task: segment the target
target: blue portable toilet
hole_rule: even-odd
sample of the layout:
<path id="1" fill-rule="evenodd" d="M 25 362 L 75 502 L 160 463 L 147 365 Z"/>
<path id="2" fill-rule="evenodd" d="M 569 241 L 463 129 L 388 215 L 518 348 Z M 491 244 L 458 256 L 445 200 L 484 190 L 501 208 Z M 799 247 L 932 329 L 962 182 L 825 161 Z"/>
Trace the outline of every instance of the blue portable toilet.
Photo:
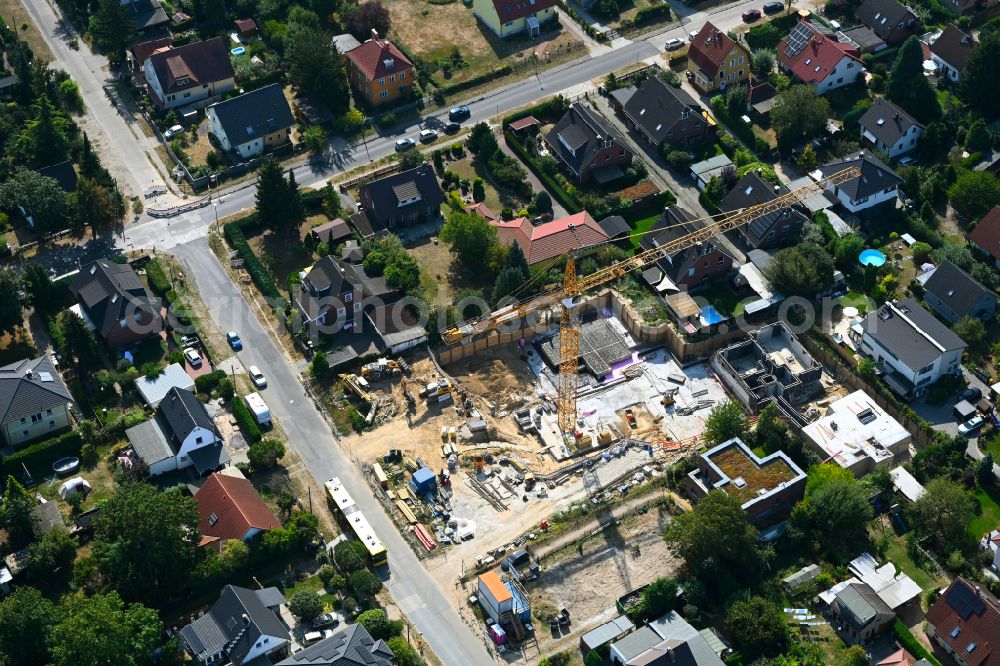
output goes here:
<path id="1" fill-rule="evenodd" d="M 436 478 L 434 473 L 429 467 L 423 467 L 414 472 L 409 483 L 410 490 L 417 496 L 422 496 L 435 491 L 436 487 Z"/>

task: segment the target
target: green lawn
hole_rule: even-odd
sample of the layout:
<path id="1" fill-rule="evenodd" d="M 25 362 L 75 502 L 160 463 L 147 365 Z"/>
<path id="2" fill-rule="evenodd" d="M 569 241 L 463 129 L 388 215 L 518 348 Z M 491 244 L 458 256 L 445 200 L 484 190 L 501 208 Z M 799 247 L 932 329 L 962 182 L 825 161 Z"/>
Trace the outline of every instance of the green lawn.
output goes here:
<path id="1" fill-rule="evenodd" d="M 911 558 L 908 551 L 905 537 L 893 534 L 888 548 L 885 554 L 885 559 L 892 562 L 912 579 L 924 590 L 936 588 L 943 585 L 946 581 L 929 572 Z"/>
<path id="2" fill-rule="evenodd" d="M 644 217 L 634 221 L 632 235 L 629 240 L 633 251 L 639 251 L 640 243 L 644 236 L 638 234 L 643 234 L 651 229 L 661 217 L 661 213 L 655 213 L 649 216 Z"/>
<path id="3" fill-rule="evenodd" d="M 848 291 L 845 295 L 841 297 L 839 302 L 842 307 L 847 307 L 852 306 L 858 309 L 859 313 L 864 314 L 867 310 L 871 300 L 868 297 L 861 293 L 853 291 Z"/>
<path id="4" fill-rule="evenodd" d="M 1000 490 L 979 487 L 975 492 L 975 496 L 981 507 L 981 513 L 969 524 L 969 530 L 977 540 L 985 533 L 1000 526 Z"/>
<path id="5" fill-rule="evenodd" d="M 697 291 L 696 295 L 704 298 L 718 310 L 721 314 L 731 316 L 740 316 L 743 312 L 743 299 L 737 294 L 733 290 L 724 279 L 715 279 L 706 287 Z"/>

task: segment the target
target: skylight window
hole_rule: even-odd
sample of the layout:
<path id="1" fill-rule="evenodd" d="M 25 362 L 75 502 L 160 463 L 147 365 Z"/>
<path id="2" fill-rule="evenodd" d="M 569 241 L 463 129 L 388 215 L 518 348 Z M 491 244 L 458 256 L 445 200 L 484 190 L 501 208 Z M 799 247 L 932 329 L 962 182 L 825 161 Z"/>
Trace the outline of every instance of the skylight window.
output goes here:
<path id="1" fill-rule="evenodd" d="M 811 58 L 807 58 L 805 61 L 806 66 L 807 65 L 810 65 L 812 61 L 812 59 Z"/>
<path id="2" fill-rule="evenodd" d="M 961 628 L 960 627 L 956 625 L 950 633 L 950 638 L 954 638 L 958 636 L 961 630 Z"/>

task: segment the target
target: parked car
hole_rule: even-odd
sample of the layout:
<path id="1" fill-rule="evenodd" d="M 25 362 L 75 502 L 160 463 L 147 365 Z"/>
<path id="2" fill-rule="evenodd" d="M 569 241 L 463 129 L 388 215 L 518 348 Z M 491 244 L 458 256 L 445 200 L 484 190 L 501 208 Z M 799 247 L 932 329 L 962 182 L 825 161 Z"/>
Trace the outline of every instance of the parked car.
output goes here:
<path id="1" fill-rule="evenodd" d="M 778 13 L 784 10 L 785 7 L 783 2 L 775 1 L 764 3 L 763 8 L 763 13 L 768 14 Z"/>
<path id="2" fill-rule="evenodd" d="M 699 32 L 699 30 L 693 30 L 689 32 L 688 37 L 689 35 L 689 40 L 693 43 Z"/>
<path id="3" fill-rule="evenodd" d="M 327 629 L 322 631 L 317 631 L 307 632 L 303 637 L 302 645 L 308 646 L 330 637 L 334 636 L 334 631 L 331 629 Z"/>
<path id="4" fill-rule="evenodd" d="M 671 38 L 666 41 L 664 46 L 665 50 L 669 51 L 676 50 L 682 48 L 684 44 L 683 40 L 676 38 Z"/>
<path id="5" fill-rule="evenodd" d="M 757 9 L 748 9 L 742 13 L 742 18 L 744 22 L 752 22 L 757 20 L 761 18 L 761 11 Z"/>
<path id="6" fill-rule="evenodd" d="M 169 140 L 180 134 L 184 132 L 183 126 L 179 125 L 173 125 L 164 132 L 164 139 Z"/>
<path id="7" fill-rule="evenodd" d="M 257 366 L 250 366 L 248 369 L 248 373 L 253 383 L 259 390 L 267 387 L 267 380 Z"/>
<path id="8" fill-rule="evenodd" d="M 340 620 L 334 613 L 324 613 L 313 620 L 312 625 L 312 629 L 320 629 L 324 627 L 338 625 Z"/>
<path id="9" fill-rule="evenodd" d="M 461 128 L 460 123 L 456 122 L 448 122 L 444 127 L 444 132 L 447 134 L 454 134 L 458 132 Z"/>
<path id="10" fill-rule="evenodd" d="M 406 137 L 396 141 L 395 148 L 397 152 L 402 152 L 413 148 L 417 145 L 413 138 Z"/>
<path id="11" fill-rule="evenodd" d="M 201 367 L 202 363 L 202 358 L 196 348 L 189 347 L 184 350 L 184 356 L 190 365 L 195 368 Z"/>
<path id="12" fill-rule="evenodd" d="M 436 131 L 432 129 L 425 129 L 420 131 L 420 141 L 424 143 L 428 143 L 433 141 L 437 139 L 438 135 Z"/>
<path id="13" fill-rule="evenodd" d="M 471 117 L 471 109 L 467 106 L 463 105 L 458 107 L 452 108 L 449 112 L 449 120 L 456 121 L 460 121 Z"/>
<path id="14" fill-rule="evenodd" d="M 974 405 L 982 398 L 982 391 L 976 387 L 968 387 L 959 395 L 959 401 L 965 400 Z"/>
<path id="15" fill-rule="evenodd" d="M 898 166 L 908 166 L 912 165 L 916 163 L 916 159 L 909 155 L 900 158 L 898 162 Z"/>
<path id="16" fill-rule="evenodd" d="M 242 350 L 243 346 L 242 342 L 238 334 L 234 331 L 227 332 L 227 341 L 233 350 L 237 351 Z"/>
<path id="17" fill-rule="evenodd" d="M 982 416 L 977 416 L 959 425 L 958 432 L 960 435 L 967 436 L 979 430 L 984 425 L 985 421 Z"/>

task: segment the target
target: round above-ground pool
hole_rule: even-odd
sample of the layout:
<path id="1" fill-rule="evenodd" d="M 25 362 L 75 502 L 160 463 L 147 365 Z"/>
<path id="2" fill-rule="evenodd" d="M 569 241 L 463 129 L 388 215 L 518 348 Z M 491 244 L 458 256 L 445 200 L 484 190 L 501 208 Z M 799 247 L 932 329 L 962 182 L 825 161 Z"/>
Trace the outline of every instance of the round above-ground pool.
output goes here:
<path id="1" fill-rule="evenodd" d="M 234 55 L 243 55 L 245 52 L 245 47 L 241 46 L 239 46 L 232 49 L 231 50 L 231 54 Z"/>
<path id="2" fill-rule="evenodd" d="M 875 249 L 870 248 L 862 251 L 859 255 L 859 262 L 864 266 L 881 267 L 886 261 L 886 256 L 881 252 Z"/>

